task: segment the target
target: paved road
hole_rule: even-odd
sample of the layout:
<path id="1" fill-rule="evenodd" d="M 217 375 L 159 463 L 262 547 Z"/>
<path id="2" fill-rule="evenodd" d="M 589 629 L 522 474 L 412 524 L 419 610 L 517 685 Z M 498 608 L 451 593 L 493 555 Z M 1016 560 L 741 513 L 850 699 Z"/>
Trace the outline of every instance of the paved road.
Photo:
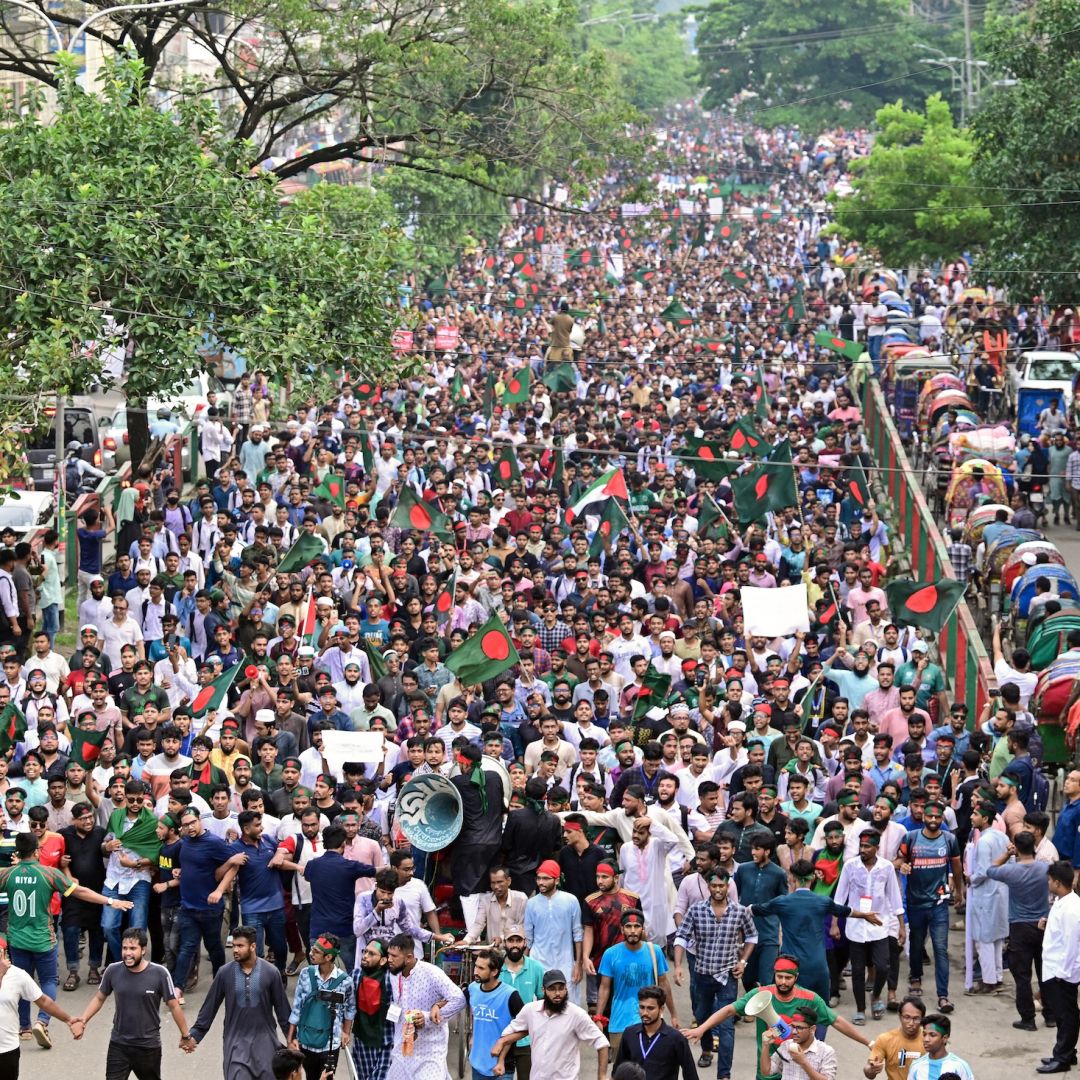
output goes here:
<path id="1" fill-rule="evenodd" d="M 955 1052 L 968 1061 L 978 1080 L 1011 1080 L 1018 1075 L 1032 1075 L 1040 1057 L 1050 1052 L 1053 1032 L 1023 1033 L 1010 1027 L 1016 1017 L 1011 990 L 997 997 L 964 998 L 962 990 L 963 933 L 955 931 L 951 934 L 952 964 L 952 996 L 958 1007 L 953 1016 Z M 23 1077 L 59 1076 L 89 1078 L 102 1076 L 112 1016 L 109 1005 L 92 1022 L 82 1042 L 74 1043 L 65 1029 L 56 1028 L 56 1047 L 46 1054 L 33 1043 L 23 1044 Z M 163 1075 L 167 1080 L 196 1074 L 204 1080 L 219 1076 L 221 1057 L 220 1020 L 194 1056 L 188 1057 L 177 1049 L 178 1037 L 170 1017 L 163 1013 L 164 1042 Z M 829 1038 L 839 1054 L 839 1080 L 859 1080 L 866 1051 L 839 1035 Z M 738 1027 L 734 1075 L 744 1080 L 752 1076 L 754 1053 L 753 1027 L 748 1024 Z M 192 1023 L 209 982 L 209 969 L 204 967 L 201 990 L 187 996 L 187 1015 Z M 81 1008 L 91 993 L 85 985 L 73 993 L 61 993 L 62 1004 L 69 1009 Z M 595 1055 L 585 1051 L 581 1079 L 592 1080 L 595 1076 Z M 879 1024 L 869 1020 L 865 1029 L 868 1036 L 896 1025 L 891 1013 Z M 676 990 L 682 1017 L 689 1017 L 688 995 L 684 988 Z M 849 1017 L 852 1011 L 850 993 L 844 991 L 838 1012 Z M 712 1069 L 703 1072 L 702 1080 L 712 1080 Z M 290 997 L 296 981 L 290 980 Z"/>

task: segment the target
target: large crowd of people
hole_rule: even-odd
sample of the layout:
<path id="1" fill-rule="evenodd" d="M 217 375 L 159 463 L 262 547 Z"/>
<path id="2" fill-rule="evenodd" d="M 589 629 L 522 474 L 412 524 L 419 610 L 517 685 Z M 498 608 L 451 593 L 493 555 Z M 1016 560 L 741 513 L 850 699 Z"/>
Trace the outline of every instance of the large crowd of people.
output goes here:
<path id="1" fill-rule="evenodd" d="M 77 641 L 70 656 L 57 649 L 57 538 L 0 549 L 0 797 L 0 919 L 0 1080 L 18 1076 L 20 1046 L 51 1047 L 56 1022 L 80 1038 L 99 1010 L 113 1011 L 106 1076 L 160 1076 L 163 1003 L 192 1054 L 223 1010 L 225 1077 L 318 1080 L 349 1054 L 360 1080 L 442 1080 L 455 1016 L 469 1013 L 471 1076 L 572 1080 L 585 1045 L 605 1077 L 694 1080 L 701 1069 L 731 1078 L 738 1018 L 756 1019 L 759 1076 L 835 1080 L 838 1061 L 827 1030 L 866 1046 L 866 1078 L 971 1080 L 976 1070 L 950 1048 L 951 1014 L 1013 983 L 1020 1032 L 1050 1027 L 1039 1072 L 1067 1071 L 1076 1061 L 1080 918 L 1071 862 L 1080 820 L 1080 772 L 1068 775 L 1065 808 L 1050 838 L 1026 678 L 1006 680 L 981 716 L 952 699 L 931 632 L 893 623 L 885 590 L 892 538 L 861 478 L 876 476 L 860 424 L 862 367 L 814 340 L 822 328 L 878 353 L 885 309 L 858 287 L 858 250 L 824 234 L 826 194 L 865 145 L 861 133 L 838 133 L 825 159 L 794 131 L 760 130 L 686 112 L 658 126 L 664 213 L 637 217 L 614 176 L 584 215 L 522 206 L 494 245 L 470 244 L 453 271 L 406 297 L 416 322 L 401 340 L 424 360 L 424 375 L 371 380 L 345 373 L 334 397 L 285 410 L 262 373 L 245 373 L 225 409 L 212 396 L 198 415 L 203 480 L 179 491 L 167 471 L 137 467 L 116 508 L 85 511 L 78 530 Z M 452 842 L 428 851 L 397 804 L 404 787 L 420 777 L 443 778 L 459 810 Z M 964 291 L 962 267 L 903 284 L 936 347 L 944 309 Z M 329 732 L 382 733 L 379 761 L 330 763 Z M 749 590 L 775 590 L 776 630 L 747 630 Z M 781 626 L 785 589 L 804 586 L 797 630 Z M 64 1009 L 65 996 L 86 981 L 95 991 L 80 1012 Z M 963 950 L 964 987 L 952 984 L 949 952 Z M 748 506 L 739 482 L 762 470 Z M 196 1013 L 184 996 L 208 988 Z"/>

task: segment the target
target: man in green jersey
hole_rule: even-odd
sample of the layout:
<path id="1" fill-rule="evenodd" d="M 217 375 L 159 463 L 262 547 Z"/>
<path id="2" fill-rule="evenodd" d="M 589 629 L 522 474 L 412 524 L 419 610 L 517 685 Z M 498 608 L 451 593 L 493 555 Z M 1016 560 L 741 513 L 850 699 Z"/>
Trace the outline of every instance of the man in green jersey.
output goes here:
<path id="1" fill-rule="evenodd" d="M 0 869 L 0 891 L 8 894 L 8 940 L 10 957 L 14 965 L 32 977 L 35 972 L 45 996 L 54 999 L 58 991 L 57 940 L 54 924 L 49 910 L 54 895 L 73 896 L 82 901 L 129 910 L 132 902 L 107 897 L 80 885 L 58 868 L 43 866 L 38 859 L 38 840 L 32 833 L 19 833 L 15 840 L 16 864 Z M 49 1014 L 42 1010 L 30 1029 L 30 1000 L 22 1000 L 19 1006 L 20 1033 L 30 1032 L 43 1049 L 51 1048 L 51 1038 L 48 1031 Z"/>

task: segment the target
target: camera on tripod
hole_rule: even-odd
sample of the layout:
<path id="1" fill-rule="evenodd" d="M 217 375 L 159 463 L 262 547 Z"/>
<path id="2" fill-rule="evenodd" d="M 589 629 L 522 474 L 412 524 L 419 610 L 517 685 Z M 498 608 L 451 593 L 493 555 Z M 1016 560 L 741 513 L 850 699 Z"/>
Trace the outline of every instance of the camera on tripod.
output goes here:
<path id="1" fill-rule="evenodd" d="M 345 992 L 332 989 L 317 989 L 317 996 L 318 999 L 332 1006 L 343 1006 L 346 1001 L 346 996 Z"/>

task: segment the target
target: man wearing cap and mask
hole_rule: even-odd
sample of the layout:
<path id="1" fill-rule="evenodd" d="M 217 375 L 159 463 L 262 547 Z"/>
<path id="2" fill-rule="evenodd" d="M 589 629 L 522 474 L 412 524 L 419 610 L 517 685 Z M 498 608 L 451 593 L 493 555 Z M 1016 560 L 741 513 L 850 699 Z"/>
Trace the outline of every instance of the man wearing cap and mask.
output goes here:
<path id="1" fill-rule="evenodd" d="M 549 969 L 543 976 L 543 999 L 527 1003 L 505 1029 L 502 1036 L 492 1048 L 494 1064 L 492 1075 L 503 1076 L 507 1071 L 506 1060 L 510 1047 L 528 1036 L 532 1044 L 532 1059 L 543 1064 L 543 1080 L 578 1080 L 581 1074 L 580 1043 L 587 1042 L 598 1051 L 597 1080 L 606 1080 L 610 1046 L 604 1035 L 584 1010 L 570 1001 L 566 976 L 561 969 Z"/>

